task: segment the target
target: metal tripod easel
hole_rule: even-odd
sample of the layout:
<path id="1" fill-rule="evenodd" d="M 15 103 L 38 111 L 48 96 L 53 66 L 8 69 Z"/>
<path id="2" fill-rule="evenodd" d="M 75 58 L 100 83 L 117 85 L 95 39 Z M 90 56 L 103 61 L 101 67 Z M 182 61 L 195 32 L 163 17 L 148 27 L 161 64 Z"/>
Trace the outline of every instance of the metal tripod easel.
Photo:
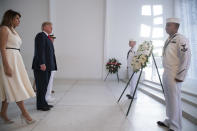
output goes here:
<path id="1" fill-rule="evenodd" d="M 118 73 L 118 70 L 117 73 L 116 72 L 118 83 L 120 81 Z M 103 80 L 106 81 L 106 79 L 107 79 L 109 74 L 111 73 L 109 71 L 105 79 Z"/>
<path id="2" fill-rule="evenodd" d="M 126 116 L 128 116 L 130 111 L 131 106 L 133 101 L 133 99 L 137 90 L 138 86 L 141 76 L 143 69 L 141 69 L 140 72 L 140 74 L 138 78 L 137 84 L 136 84 L 132 99 L 131 100 L 127 111 Z M 154 64 L 156 68 L 159 79 L 162 89 L 163 93 L 164 93 L 163 85 L 161 80 L 161 76 L 160 78 L 158 67 L 156 63 L 155 58 L 152 52 L 152 56 Z M 119 101 L 120 101 L 128 86 L 135 73 L 135 71 L 131 76 L 125 87 L 118 100 L 117 103 L 119 103 Z"/>

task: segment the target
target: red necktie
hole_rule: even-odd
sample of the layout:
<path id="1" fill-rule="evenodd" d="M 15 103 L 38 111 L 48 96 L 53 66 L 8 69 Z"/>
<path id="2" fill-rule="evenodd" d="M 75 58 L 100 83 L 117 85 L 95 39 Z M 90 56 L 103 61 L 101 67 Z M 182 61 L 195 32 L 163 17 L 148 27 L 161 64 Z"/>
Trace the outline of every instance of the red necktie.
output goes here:
<path id="1" fill-rule="evenodd" d="M 48 37 L 52 42 L 52 39 L 49 34 Z"/>

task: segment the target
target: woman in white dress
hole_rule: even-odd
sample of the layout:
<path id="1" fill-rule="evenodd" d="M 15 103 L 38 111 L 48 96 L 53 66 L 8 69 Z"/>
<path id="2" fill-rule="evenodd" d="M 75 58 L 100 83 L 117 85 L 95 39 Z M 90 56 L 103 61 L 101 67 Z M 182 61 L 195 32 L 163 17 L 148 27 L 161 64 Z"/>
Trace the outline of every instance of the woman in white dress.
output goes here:
<path id="1" fill-rule="evenodd" d="M 23 101 L 27 99 L 35 96 L 35 94 L 32 87 L 25 68 L 22 57 L 20 53 L 20 47 L 22 43 L 21 39 L 15 29 L 20 23 L 20 19 L 21 15 L 19 13 L 12 10 L 7 10 L 9 11 L 6 11 L 3 17 L 0 27 L 0 47 L 1 57 L 0 68 L 0 100 L 2 101 L 2 105 L 1 109 L 0 116 L 4 121 L 4 122 L 8 124 L 13 123 L 7 116 L 7 110 L 9 101 L 10 102 L 16 102 L 22 113 L 21 115 L 21 119 L 26 121 L 27 124 L 31 124 L 35 122 L 31 117 L 25 107 Z"/>

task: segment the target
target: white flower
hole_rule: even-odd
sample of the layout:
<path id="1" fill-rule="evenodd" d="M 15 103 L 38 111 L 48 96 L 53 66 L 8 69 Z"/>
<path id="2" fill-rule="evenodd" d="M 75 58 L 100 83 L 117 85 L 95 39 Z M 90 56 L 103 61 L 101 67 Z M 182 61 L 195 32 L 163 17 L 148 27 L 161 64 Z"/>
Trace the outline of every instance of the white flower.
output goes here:
<path id="1" fill-rule="evenodd" d="M 131 64 L 133 68 L 134 71 L 136 72 L 143 68 L 143 66 L 144 68 L 147 62 L 148 62 L 148 58 L 151 54 L 152 52 L 153 46 L 151 41 L 144 41 L 139 47 L 137 51 L 135 56 L 133 58 Z"/>

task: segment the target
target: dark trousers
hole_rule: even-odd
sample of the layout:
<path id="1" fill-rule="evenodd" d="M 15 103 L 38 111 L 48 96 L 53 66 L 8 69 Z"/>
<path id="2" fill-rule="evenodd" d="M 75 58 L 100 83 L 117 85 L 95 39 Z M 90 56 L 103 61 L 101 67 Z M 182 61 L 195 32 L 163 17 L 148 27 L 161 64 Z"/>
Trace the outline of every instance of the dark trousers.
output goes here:
<path id="1" fill-rule="evenodd" d="M 46 101 L 45 97 L 47 90 L 47 88 L 49 81 L 51 73 L 51 71 L 44 71 L 38 70 L 34 70 L 34 76 L 36 85 L 37 93 L 36 92 L 37 100 L 37 108 L 41 108 L 48 107 L 48 103 Z"/>

